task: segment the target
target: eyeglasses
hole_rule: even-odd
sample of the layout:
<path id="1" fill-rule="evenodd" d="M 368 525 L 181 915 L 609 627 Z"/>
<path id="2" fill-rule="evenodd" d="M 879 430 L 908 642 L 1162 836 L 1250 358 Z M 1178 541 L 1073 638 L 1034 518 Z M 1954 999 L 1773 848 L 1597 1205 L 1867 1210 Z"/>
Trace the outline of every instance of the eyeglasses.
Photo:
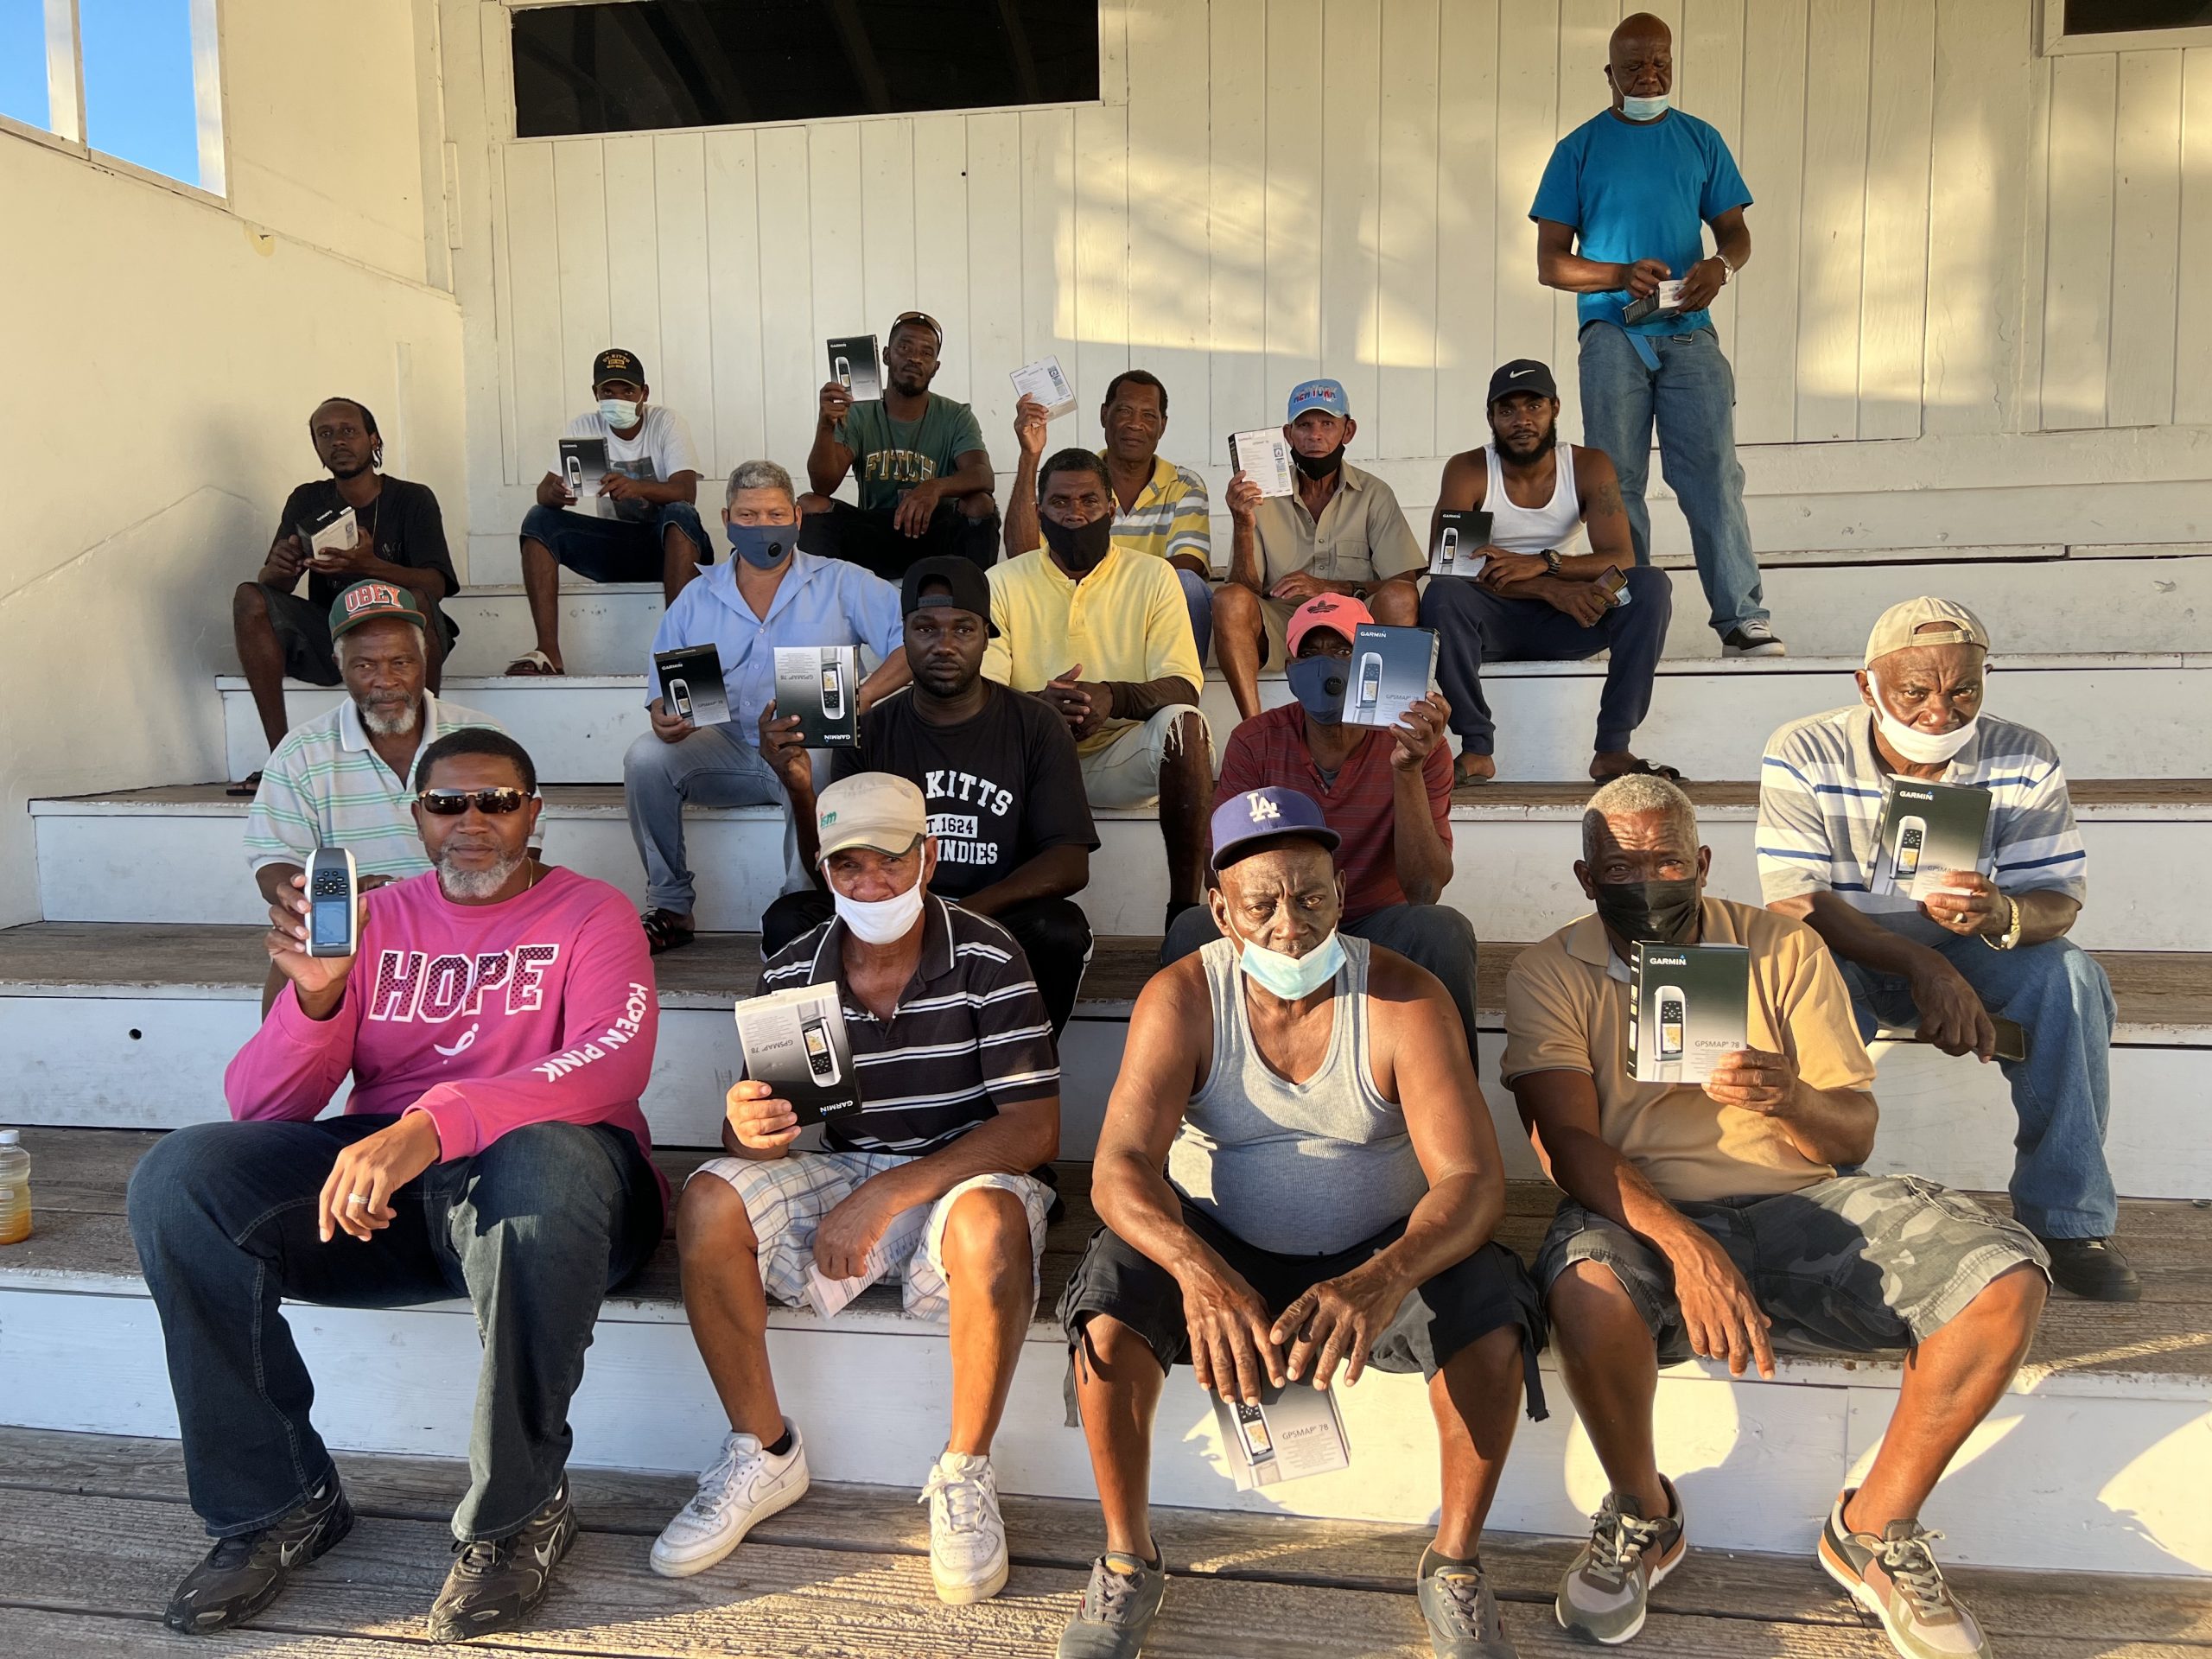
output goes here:
<path id="1" fill-rule="evenodd" d="M 435 816 L 460 816 L 473 805 L 485 815 L 501 816 L 518 811 L 526 801 L 533 798 L 531 792 L 510 786 L 497 786 L 471 791 L 447 788 L 422 790 L 415 798 L 426 812 Z"/>
<path id="2" fill-rule="evenodd" d="M 932 316 L 919 311 L 907 311 L 895 317 L 888 333 L 895 333 L 899 327 L 909 324 L 918 324 L 928 327 L 932 333 L 941 348 L 944 336 L 942 326 Z"/>

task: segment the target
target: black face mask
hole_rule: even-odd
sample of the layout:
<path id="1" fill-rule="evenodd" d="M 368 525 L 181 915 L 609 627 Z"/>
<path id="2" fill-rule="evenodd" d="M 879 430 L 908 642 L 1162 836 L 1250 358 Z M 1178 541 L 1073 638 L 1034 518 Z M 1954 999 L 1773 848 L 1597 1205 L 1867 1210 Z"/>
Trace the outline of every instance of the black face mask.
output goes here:
<path id="1" fill-rule="evenodd" d="M 1335 449 L 1320 457 L 1312 457 L 1293 449 L 1293 457 L 1297 468 L 1307 478 L 1317 480 L 1334 474 L 1341 467 L 1345 456 L 1345 445 L 1340 443 Z"/>
<path id="2" fill-rule="evenodd" d="M 1688 944 L 1694 940 L 1699 929 L 1700 909 L 1698 881 L 1694 879 L 1594 885 L 1595 910 L 1602 922 L 1622 938 L 1631 943 Z"/>
<path id="3" fill-rule="evenodd" d="M 1341 724 L 1348 664 L 1344 660 L 1324 655 L 1294 658 L 1286 667 L 1286 678 L 1294 696 L 1307 715 L 1319 724 L 1332 726 Z"/>
<path id="4" fill-rule="evenodd" d="M 1047 545 L 1069 571 L 1079 575 L 1092 569 L 1103 560 L 1110 547 L 1113 524 L 1110 513 L 1082 526 L 1069 527 L 1040 514 L 1040 527 Z"/>

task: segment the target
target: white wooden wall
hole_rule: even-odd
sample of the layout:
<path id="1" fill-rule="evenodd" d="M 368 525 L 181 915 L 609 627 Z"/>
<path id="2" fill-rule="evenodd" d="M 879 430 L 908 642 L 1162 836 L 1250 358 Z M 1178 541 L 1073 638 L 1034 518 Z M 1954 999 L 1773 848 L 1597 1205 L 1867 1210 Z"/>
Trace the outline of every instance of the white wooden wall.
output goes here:
<path id="1" fill-rule="evenodd" d="M 1555 137 L 1602 107 L 1604 44 L 1624 0 L 1106 0 L 1100 104 L 560 140 L 512 140 L 502 7 L 480 8 L 493 320 L 493 374 L 504 483 L 534 480 L 565 417 L 585 402 L 588 358 L 611 341 L 645 354 L 658 399 L 685 410 L 713 467 L 765 453 L 796 467 L 807 448 L 826 334 L 880 328 L 910 304 L 939 315 L 950 336 L 939 390 L 976 404 L 987 438 L 1010 464 L 1011 368 L 1055 352 L 1079 384 L 1069 441 L 1095 442 L 1098 393 L 1122 367 L 1152 368 L 1172 391 L 1171 454 L 1218 464 L 1226 430 L 1274 421 L 1289 385 L 1316 372 L 1343 378 L 1361 420 L 1357 456 L 1439 457 L 1478 439 L 1486 373 L 1507 356 L 1548 356 L 1573 409 L 1573 303 L 1536 285 L 1529 200 Z M 2212 421 L 2212 49 L 2037 57 L 2031 0 L 1654 0 L 1676 28 L 1679 102 L 1723 132 L 1752 188 L 1755 258 L 1716 315 L 1739 378 L 1738 436 L 1759 446 Z"/>

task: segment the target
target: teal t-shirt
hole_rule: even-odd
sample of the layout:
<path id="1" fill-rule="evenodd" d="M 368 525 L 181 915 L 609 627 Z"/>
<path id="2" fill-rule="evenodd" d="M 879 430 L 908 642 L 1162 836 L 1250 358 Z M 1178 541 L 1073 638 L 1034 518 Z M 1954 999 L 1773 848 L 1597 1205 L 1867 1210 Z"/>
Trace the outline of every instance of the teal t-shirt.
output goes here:
<path id="1" fill-rule="evenodd" d="M 1577 232 L 1578 252 L 1590 260 L 1629 263 L 1649 257 L 1664 261 L 1677 279 L 1704 256 L 1703 224 L 1753 200 L 1723 138 L 1710 124 L 1676 109 L 1649 123 L 1629 122 L 1607 109 L 1558 142 L 1543 174 L 1529 217 L 1568 226 Z M 1578 295 L 1578 326 L 1601 320 L 1619 325 L 1630 296 L 1625 289 Z M 1709 310 L 1650 317 L 1634 328 L 1639 334 L 1685 334 L 1709 326 Z"/>
<path id="2" fill-rule="evenodd" d="M 978 423 L 969 405 L 931 393 L 918 422 L 893 422 L 880 399 L 855 403 L 836 430 L 837 440 L 855 453 L 854 470 L 860 507 L 865 511 L 889 510 L 912 486 L 957 471 L 957 455 L 985 448 Z"/>

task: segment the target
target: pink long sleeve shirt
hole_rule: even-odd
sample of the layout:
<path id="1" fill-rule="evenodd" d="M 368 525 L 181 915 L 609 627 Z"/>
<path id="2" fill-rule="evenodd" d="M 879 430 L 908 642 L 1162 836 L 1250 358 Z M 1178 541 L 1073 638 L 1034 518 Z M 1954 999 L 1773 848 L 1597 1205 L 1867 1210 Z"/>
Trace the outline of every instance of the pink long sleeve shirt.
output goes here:
<path id="1" fill-rule="evenodd" d="M 512 1128 L 537 1122 L 607 1123 L 625 1129 L 649 1154 L 650 1134 L 639 1105 L 655 1051 L 658 1007 L 647 941 L 627 900 L 611 885 L 554 868 L 524 894 L 495 905 L 460 905 L 447 899 L 431 872 L 369 893 L 359 951 L 338 1009 L 326 1020 L 308 1018 L 289 985 L 226 1072 L 226 1095 L 234 1119 L 311 1119 L 321 1113 L 350 1070 L 354 1078 L 347 1114 L 427 1113 L 438 1128 L 442 1161 L 474 1155 Z"/>

